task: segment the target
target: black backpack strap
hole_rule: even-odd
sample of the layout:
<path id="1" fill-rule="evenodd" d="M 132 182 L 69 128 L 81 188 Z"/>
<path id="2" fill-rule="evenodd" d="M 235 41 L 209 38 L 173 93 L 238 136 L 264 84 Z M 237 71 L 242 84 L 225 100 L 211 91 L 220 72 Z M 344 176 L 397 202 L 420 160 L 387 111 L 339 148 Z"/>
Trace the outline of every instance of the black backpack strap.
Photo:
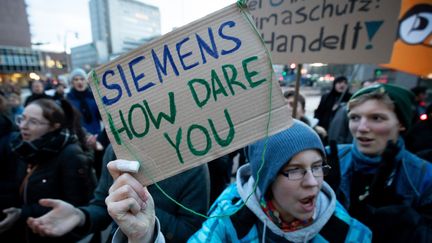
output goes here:
<path id="1" fill-rule="evenodd" d="M 230 216 L 230 218 L 238 237 L 238 239 L 241 239 L 246 236 L 256 222 L 258 218 L 257 217 L 245 204 L 238 212 Z"/>
<path id="2" fill-rule="evenodd" d="M 335 243 L 336 242 L 345 242 L 349 229 L 349 225 L 337 217 L 333 214 L 325 226 L 321 229 L 320 234 L 323 237 L 329 242 Z"/>

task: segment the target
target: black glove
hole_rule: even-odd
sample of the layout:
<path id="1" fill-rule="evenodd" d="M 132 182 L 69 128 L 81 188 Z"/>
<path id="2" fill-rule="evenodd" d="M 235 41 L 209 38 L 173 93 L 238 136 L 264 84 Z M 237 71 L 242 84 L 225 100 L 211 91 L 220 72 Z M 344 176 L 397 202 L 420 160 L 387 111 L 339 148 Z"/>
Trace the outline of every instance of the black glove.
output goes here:
<path id="1" fill-rule="evenodd" d="M 388 141 L 386 148 L 382 155 L 382 159 L 380 163 L 380 167 L 372 182 L 369 190 L 369 194 L 367 202 L 372 206 L 377 207 L 386 206 L 392 204 L 398 204 L 402 203 L 402 199 L 397 196 L 393 182 L 394 176 L 399 165 L 401 162 L 396 160 L 396 156 L 399 152 L 399 148 L 392 141 Z"/>
<path id="2" fill-rule="evenodd" d="M 341 175 L 339 162 L 338 151 L 337 145 L 335 140 L 331 140 L 329 144 L 330 149 L 330 153 L 326 155 L 327 157 L 327 162 L 331 167 L 329 174 L 325 177 L 325 181 L 330 185 L 335 192 L 337 192 L 338 191 L 341 179 Z"/>

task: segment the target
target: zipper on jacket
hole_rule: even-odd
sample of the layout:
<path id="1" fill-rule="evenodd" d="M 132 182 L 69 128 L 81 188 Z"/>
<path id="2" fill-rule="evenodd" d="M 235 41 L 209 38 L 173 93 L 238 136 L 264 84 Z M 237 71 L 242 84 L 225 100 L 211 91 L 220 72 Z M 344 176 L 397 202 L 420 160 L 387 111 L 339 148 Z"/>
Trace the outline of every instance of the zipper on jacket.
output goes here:
<path id="1" fill-rule="evenodd" d="M 30 177 L 36 169 L 37 167 L 37 165 L 33 166 L 29 164 L 28 165 L 26 171 L 27 173 L 22 182 L 20 186 L 20 193 L 23 198 L 23 203 L 24 205 L 27 204 L 27 194 L 28 182 Z M 27 243 L 31 242 L 30 241 L 29 235 L 29 231 L 28 227 L 25 227 L 25 239 Z"/>

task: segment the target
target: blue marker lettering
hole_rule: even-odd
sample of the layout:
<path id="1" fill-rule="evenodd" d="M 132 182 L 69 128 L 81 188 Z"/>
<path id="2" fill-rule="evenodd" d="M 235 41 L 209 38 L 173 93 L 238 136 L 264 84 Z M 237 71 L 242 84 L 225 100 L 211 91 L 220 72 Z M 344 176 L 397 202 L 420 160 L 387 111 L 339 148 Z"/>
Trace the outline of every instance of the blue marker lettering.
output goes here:
<path id="1" fill-rule="evenodd" d="M 206 62 L 206 58 L 205 58 L 203 49 L 210 55 L 216 59 L 218 59 L 219 56 L 213 34 L 212 30 L 209 26 L 208 31 L 208 33 L 212 47 L 212 50 L 210 47 L 197 33 L 196 36 L 197 40 L 200 50 L 202 59 L 204 65 Z"/>
<path id="2" fill-rule="evenodd" d="M 185 58 L 189 56 L 193 54 L 192 53 L 191 51 L 183 54 L 179 53 L 181 52 L 181 46 L 189 40 L 189 37 L 187 37 L 181 41 L 180 42 L 176 44 L 176 47 L 177 53 L 180 59 L 180 61 L 183 67 L 183 70 L 187 70 L 192 68 L 198 65 L 200 63 L 196 62 L 190 65 L 186 65 L 184 61 L 184 57 Z"/>
<path id="3" fill-rule="evenodd" d="M 118 70 L 122 81 L 124 85 L 126 90 L 129 97 L 131 97 L 131 92 L 128 85 L 126 77 L 124 73 L 123 69 L 119 63 L 117 66 L 117 68 Z"/>
<path id="4" fill-rule="evenodd" d="M 227 26 L 229 27 L 233 27 L 236 25 L 234 21 L 227 21 L 220 26 L 218 32 L 219 36 L 223 38 L 224 39 L 233 41 L 235 44 L 235 45 L 232 49 L 228 50 L 223 50 L 221 51 L 221 55 L 226 55 L 234 52 L 240 48 L 241 44 L 241 40 L 237 38 L 223 33 L 223 29 Z"/>
<path id="5" fill-rule="evenodd" d="M 161 70 L 166 77 L 167 73 L 167 60 L 169 60 L 174 72 L 176 76 L 179 76 L 179 73 L 173 59 L 169 49 L 167 45 L 164 45 L 163 58 L 163 67 L 161 64 L 159 59 L 154 50 L 153 48 L 152 51 L 152 55 L 155 65 L 156 71 L 157 69 L 158 76 L 160 83 L 163 83 L 161 72 Z"/>
<path id="6" fill-rule="evenodd" d="M 113 104 L 115 103 L 121 98 L 122 94 L 122 89 L 120 85 L 116 83 L 108 84 L 107 81 L 107 77 L 108 75 L 115 76 L 115 75 L 114 71 L 110 70 L 106 70 L 103 75 L 102 78 L 102 83 L 105 88 L 111 90 L 117 90 L 117 94 L 116 96 L 112 98 L 108 98 L 107 96 L 103 96 L 102 98 L 102 102 L 106 105 L 108 106 Z"/>
<path id="7" fill-rule="evenodd" d="M 139 87 L 139 81 L 145 77 L 145 74 L 143 73 L 139 73 L 139 75 L 137 77 L 134 68 L 132 67 L 146 58 L 143 56 L 138 56 L 128 63 L 129 65 L 130 70 L 132 78 L 134 82 L 136 90 L 139 92 L 143 91 L 155 85 L 153 82 L 150 82 L 141 87 Z"/>

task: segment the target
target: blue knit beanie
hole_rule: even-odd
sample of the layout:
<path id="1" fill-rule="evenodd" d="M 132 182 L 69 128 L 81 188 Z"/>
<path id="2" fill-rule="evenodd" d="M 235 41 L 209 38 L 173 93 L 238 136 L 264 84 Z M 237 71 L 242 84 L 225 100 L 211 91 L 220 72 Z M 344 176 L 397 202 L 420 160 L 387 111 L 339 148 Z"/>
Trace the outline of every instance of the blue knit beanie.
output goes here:
<path id="1" fill-rule="evenodd" d="M 302 122 L 294 119 L 293 125 L 289 128 L 283 131 L 268 137 L 267 148 L 264 157 L 264 164 L 259 176 L 258 187 L 263 196 L 269 187 L 276 178 L 278 173 L 294 156 L 300 152 L 311 149 L 318 150 L 325 157 L 325 153 L 323 145 L 319 137 L 314 130 Z M 264 138 L 248 146 L 248 156 L 253 178 L 257 181 L 257 174 L 262 162 L 262 155 L 266 138 Z"/>
<path id="2" fill-rule="evenodd" d="M 87 79 L 87 74 L 84 70 L 80 68 L 77 68 L 75 69 L 70 73 L 69 77 L 69 81 L 72 82 L 73 78 L 76 76 L 80 76 L 84 78 L 85 79 Z"/>

